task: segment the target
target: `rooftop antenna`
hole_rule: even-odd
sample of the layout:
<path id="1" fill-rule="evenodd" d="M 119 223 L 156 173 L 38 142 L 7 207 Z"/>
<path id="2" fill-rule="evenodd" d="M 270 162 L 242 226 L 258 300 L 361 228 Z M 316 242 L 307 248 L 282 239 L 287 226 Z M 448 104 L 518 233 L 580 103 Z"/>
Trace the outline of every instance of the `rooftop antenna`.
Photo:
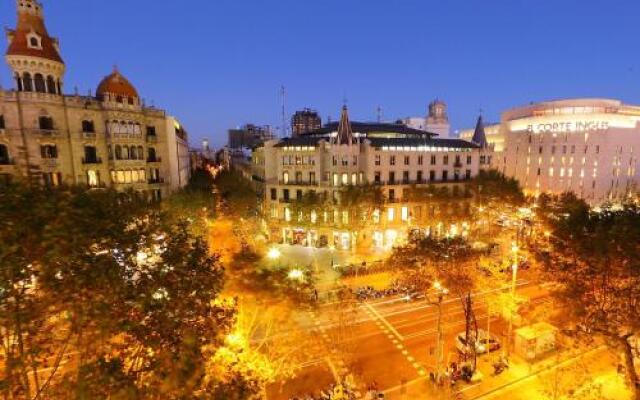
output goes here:
<path id="1" fill-rule="evenodd" d="M 282 110 L 281 109 L 282 116 L 281 114 L 282 121 L 281 134 L 283 138 L 287 136 L 287 132 L 286 113 L 286 90 L 284 85 L 281 86 L 281 90 Z"/>
<path id="2" fill-rule="evenodd" d="M 377 111 L 377 122 L 380 123 L 382 122 L 382 107 L 379 105 L 378 104 Z"/>

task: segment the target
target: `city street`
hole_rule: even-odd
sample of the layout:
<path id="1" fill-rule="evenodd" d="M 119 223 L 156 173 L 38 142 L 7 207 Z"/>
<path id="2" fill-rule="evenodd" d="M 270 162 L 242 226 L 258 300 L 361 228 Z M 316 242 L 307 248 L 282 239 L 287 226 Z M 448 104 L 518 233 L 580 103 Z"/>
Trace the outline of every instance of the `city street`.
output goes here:
<path id="1" fill-rule="evenodd" d="M 344 335 L 344 329 L 331 317 L 342 304 L 337 303 L 324 305 L 310 314 L 307 329 L 314 332 L 328 352 L 303 366 L 299 379 L 283 384 L 282 391 L 272 390 L 270 399 L 287 399 L 292 396 L 318 391 L 326 386 L 329 379 L 352 374 L 356 382 L 364 386 L 374 383 L 389 395 L 399 394 L 409 385 L 427 381 L 428 374 L 436 369 L 435 354 L 438 312 L 437 306 L 426 300 L 406 302 L 396 297 L 358 303 L 352 323 L 348 327 L 349 335 Z M 443 300 L 443 331 L 445 342 L 444 360 L 448 364 L 459 359 L 454 343 L 454 336 L 464 330 L 465 319 L 460 300 L 454 297 Z M 520 294 L 529 297 L 532 302 L 546 301 L 548 294 L 543 288 L 521 280 L 518 284 Z M 480 329 L 486 327 L 487 320 L 486 307 L 483 300 L 490 292 L 474 294 L 475 311 Z M 494 316 L 491 322 L 491 331 L 499 337 L 503 337 L 507 326 Z M 309 374 L 307 370 L 313 371 L 314 381 L 303 378 Z M 490 359 L 493 355 L 480 355 L 481 359 Z M 343 339 L 347 343 L 341 344 L 334 339 Z"/>

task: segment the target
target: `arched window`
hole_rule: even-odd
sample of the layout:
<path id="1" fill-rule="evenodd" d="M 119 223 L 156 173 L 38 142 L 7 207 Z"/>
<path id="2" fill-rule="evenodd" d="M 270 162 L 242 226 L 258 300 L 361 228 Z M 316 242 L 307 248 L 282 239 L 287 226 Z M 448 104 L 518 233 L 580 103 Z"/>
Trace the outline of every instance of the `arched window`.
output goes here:
<path id="1" fill-rule="evenodd" d="M 23 85 L 22 80 L 19 74 L 16 74 L 15 77 L 17 90 L 19 91 L 23 91 Z"/>
<path id="2" fill-rule="evenodd" d="M 43 75 L 38 73 L 34 77 L 35 91 L 41 93 L 46 93 L 45 81 Z"/>
<path id="3" fill-rule="evenodd" d="M 46 116 L 43 116 L 39 117 L 39 129 L 46 130 L 53 130 L 54 128 L 53 118 Z"/>
<path id="4" fill-rule="evenodd" d="M 129 160 L 130 158 L 130 154 L 129 147 L 127 146 L 123 146 L 123 157 L 125 160 Z"/>
<path id="5" fill-rule="evenodd" d="M 25 72 L 23 76 L 23 80 L 24 90 L 26 92 L 32 92 L 33 90 L 33 83 L 31 75 L 27 72 Z"/>
<path id="6" fill-rule="evenodd" d="M 134 105 L 134 99 L 130 97 L 126 100 L 128 100 L 128 104 L 130 105 Z"/>
<path id="7" fill-rule="evenodd" d="M 40 47 L 39 40 L 35 37 L 31 37 L 30 40 L 30 46 L 34 48 L 38 48 Z"/>
<path id="8" fill-rule="evenodd" d="M 117 96 L 116 98 L 116 102 L 121 103 L 123 103 L 123 97 L 121 96 Z"/>
<path id="9" fill-rule="evenodd" d="M 55 80 L 54 80 L 53 76 L 49 75 L 46 82 L 47 84 L 48 93 L 52 94 L 56 94 L 57 93 Z"/>
<path id="10" fill-rule="evenodd" d="M 143 160 L 144 160 L 144 150 L 142 146 L 138 146 L 137 152 L 138 156 L 138 159 Z"/>
<path id="11" fill-rule="evenodd" d="M 2 144 L 0 144 L 0 164 L 3 165 L 9 164 L 9 158 L 8 149 L 6 145 Z"/>
<path id="12" fill-rule="evenodd" d="M 60 95 L 62 95 L 61 84 L 60 80 L 57 80 L 56 84 L 57 92 Z"/>
<path id="13" fill-rule="evenodd" d="M 156 157 L 156 153 L 155 148 L 150 148 L 152 147 L 148 148 L 148 161 L 153 162 L 155 161 Z"/>
<path id="14" fill-rule="evenodd" d="M 137 151 L 135 146 L 131 146 L 130 151 L 130 159 L 134 160 L 138 159 L 137 155 Z"/>
<path id="15" fill-rule="evenodd" d="M 95 129 L 93 121 L 85 120 L 83 120 L 82 123 L 82 132 L 87 133 L 95 133 Z"/>
<path id="16" fill-rule="evenodd" d="M 121 160 L 122 158 L 122 149 L 120 145 L 116 145 L 115 148 L 115 156 L 116 160 Z"/>

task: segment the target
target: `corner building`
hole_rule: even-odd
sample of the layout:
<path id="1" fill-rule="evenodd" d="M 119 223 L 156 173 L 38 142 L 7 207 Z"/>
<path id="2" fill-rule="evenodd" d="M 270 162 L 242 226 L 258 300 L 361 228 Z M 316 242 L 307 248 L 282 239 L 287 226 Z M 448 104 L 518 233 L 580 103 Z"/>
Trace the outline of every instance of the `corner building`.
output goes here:
<path id="1" fill-rule="evenodd" d="M 187 134 L 178 121 L 161 110 L 143 105 L 135 87 L 116 69 L 99 83 L 94 96 L 64 95 L 63 90 L 66 65 L 62 59 L 58 40 L 50 36 L 45 25 L 42 5 L 36 0 L 17 0 L 18 17 L 16 30 L 7 30 L 9 44 L 6 54 L 6 60 L 13 74 L 15 90 L 0 90 L 0 183 L 21 177 L 52 186 L 63 184 L 83 184 L 93 188 L 112 187 L 121 190 L 131 188 L 157 199 L 187 183 L 190 172 Z"/>
<path id="2" fill-rule="evenodd" d="M 637 168 L 640 149 L 640 106 L 628 105 L 613 99 L 583 98 L 542 102 L 512 109 L 503 113 L 501 123 L 487 128 L 487 141 L 494 146 L 496 152 L 492 166 L 507 175 L 516 178 L 528 194 L 536 196 L 542 193 L 558 194 L 571 191 L 592 205 L 620 201 L 637 193 L 640 176 Z M 471 130 L 460 133 L 462 138 L 468 138 L 473 134 Z"/>
<path id="3" fill-rule="evenodd" d="M 332 246 L 341 249 L 353 249 L 357 247 L 387 249 L 406 238 L 410 231 L 418 229 L 426 230 L 438 225 L 451 207 L 470 207 L 471 203 L 465 182 L 476 176 L 479 170 L 488 167 L 487 154 L 490 150 L 474 143 L 457 139 L 438 139 L 436 134 L 410 128 L 402 124 L 365 123 L 350 122 L 346 106 L 338 123 L 327 124 L 324 128 L 295 137 L 269 141 L 253 152 L 254 175 L 264 182 L 264 212 L 273 238 L 288 243 L 317 247 Z M 384 196 L 384 205 L 369 215 L 354 215 L 341 206 L 341 193 L 353 186 L 378 187 Z M 411 200 L 411 191 L 417 188 L 427 188 L 447 191 L 453 195 L 444 210 L 437 210 L 439 206 Z M 331 207 L 311 210 L 311 217 L 296 214 L 296 203 L 301 201 L 311 192 L 330 202 Z M 358 233 L 351 229 L 362 222 L 361 218 L 365 219 L 366 228 Z M 300 224 L 303 219 L 311 224 Z"/>

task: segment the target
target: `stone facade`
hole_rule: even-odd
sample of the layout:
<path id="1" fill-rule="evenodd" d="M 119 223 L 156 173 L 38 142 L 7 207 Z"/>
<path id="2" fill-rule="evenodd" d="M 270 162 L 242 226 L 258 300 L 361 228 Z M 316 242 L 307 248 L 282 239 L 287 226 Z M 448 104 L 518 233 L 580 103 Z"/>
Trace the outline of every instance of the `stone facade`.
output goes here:
<path id="1" fill-rule="evenodd" d="M 6 59 L 14 74 L 16 85 L 15 90 L 0 90 L 0 183 L 21 177 L 41 182 L 48 185 L 79 184 L 94 187 L 112 187 L 123 190 L 130 188 L 157 198 L 186 184 L 189 172 L 188 142 L 186 132 L 174 118 L 167 115 L 165 111 L 143 105 L 132 85 L 116 70 L 101 82 L 95 96 L 63 95 L 64 64 L 60 58 L 57 40 L 49 37 L 44 26 L 42 7 L 36 0 L 18 0 L 18 25 L 15 31 L 8 31 L 9 43 Z M 53 49 L 46 50 L 44 46 L 30 48 L 16 45 L 16 41 L 30 41 L 20 35 L 35 35 L 40 43 L 55 43 Z"/>

